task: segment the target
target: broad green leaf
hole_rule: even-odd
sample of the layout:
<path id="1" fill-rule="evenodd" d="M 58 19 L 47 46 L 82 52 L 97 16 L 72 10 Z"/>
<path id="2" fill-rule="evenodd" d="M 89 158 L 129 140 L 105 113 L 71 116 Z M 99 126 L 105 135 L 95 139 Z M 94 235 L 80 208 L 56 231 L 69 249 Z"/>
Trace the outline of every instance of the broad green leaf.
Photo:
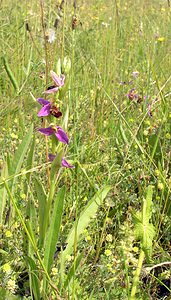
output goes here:
<path id="1" fill-rule="evenodd" d="M 34 177 L 34 181 L 35 187 L 38 203 L 38 207 L 39 223 L 39 247 L 41 248 L 43 244 L 45 235 L 46 225 L 44 221 L 44 217 L 46 212 L 47 201 L 47 197 L 43 186 L 39 179 L 36 177 Z"/>
<path id="2" fill-rule="evenodd" d="M 32 138 L 33 130 L 33 126 L 32 124 L 28 132 L 24 138 L 23 139 L 21 143 L 18 147 L 17 151 L 16 151 L 12 160 L 11 167 L 9 171 L 9 175 L 13 175 L 14 177 L 11 183 L 12 187 L 12 191 L 14 189 L 15 185 L 16 177 L 15 179 L 15 174 L 17 174 L 19 173 L 23 162 L 26 154 L 29 148 L 30 143 Z"/>
<path id="3" fill-rule="evenodd" d="M 53 259 L 56 248 L 56 246 L 58 239 L 59 232 L 61 224 L 62 215 L 63 211 L 64 200 L 65 194 L 65 186 L 63 186 L 59 191 L 55 200 L 52 214 L 50 220 L 50 224 L 49 228 L 47 232 L 47 236 L 45 242 L 45 243 L 44 264 L 49 274 L 53 261 Z"/>
<path id="4" fill-rule="evenodd" d="M 83 232 L 86 227 L 87 227 L 91 220 L 95 215 L 100 205 L 102 205 L 103 201 L 111 188 L 110 186 L 106 186 L 97 192 L 94 196 L 88 203 L 80 215 L 78 221 L 75 221 L 68 235 L 66 242 L 67 246 L 65 250 L 63 251 L 62 256 L 62 260 L 61 258 L 62 264 L 64 264 L 66 260 L 66 256 L 71 254 L 73 248 L 75 237 L 75 232 L 77 235 L 77 243 L 79 240 L 80 236 Z"/>
<path id="5" fill-rule="evenodd" d="M 35 300 L 40 300 L 41 296 L 40 298 L 40 282 L 38 277 L 39 273 L 39 269 L 38 271 L 37 266 L 33 259 L 31 257 L 27 257 L 27 259 L 30 269 L 29 275 L 31 283 L 31 285 L 30 285 L 33 291 L 34 297 Z"/>
<path id="6" fill-rule="evenodd" d="M 12 193 L 14 193 L 16 180 L 17 180 L 17 177 L 15 177 L 20 171 L 26 154 L 29 148 L 32 137 L 33 131 L 33 125 L 31 125 L 29 130 L 28 132 L 23 139 L 21 143 L 16 151 L 12 160 L 11 165 L 9 171 L 9 175 L 12 176 L 12 179 L 9 184 L 9 187 Z M 14 211 L 12 211 L 12 214 L 14 218 Z"/>
<path id="7" fill-rule="evenodd" d="M 135 232 L 136 238 L 140 240 L 142 248 L 146 255 L 146 258 L 149 262 L 152 252 L 152 242 L 154 238 L 155 234 L 155 229 L 152 223 L 150 223 L 150 220 L 152 212 L 152 198 L 153 190 L 152 186 L 150 186 L 147 188 L 147 192 L 146 197 L 147 198 L 143 199 L 143 203 L 142 212 L 137 212 L 137 213 L 133 215 L 133 220 L 135 224 Z"/>

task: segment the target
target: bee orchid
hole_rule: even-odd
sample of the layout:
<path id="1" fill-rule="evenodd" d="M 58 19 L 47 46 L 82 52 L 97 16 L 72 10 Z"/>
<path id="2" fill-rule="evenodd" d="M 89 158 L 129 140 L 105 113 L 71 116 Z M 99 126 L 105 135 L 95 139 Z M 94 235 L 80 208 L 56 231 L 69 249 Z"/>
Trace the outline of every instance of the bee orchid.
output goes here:
<path id="1" fill-rule="evenodd" d="M 38 113 L 38 117 L 42 117 L 50 115 L 52 115 L 57 118 L 58 118 L 63 115 L 62 114 L 59 109 L 60 108 L 58 108 L 49 101 L 46 100 L 42 98 L 38 98 L 37 101 L 43 106 L 39 112 Z"/>
<path id="2" fill-rule="evenodd" d="M 65 79 L 65 75 L 63 74 L 62 74 L 59 76 L 53 71 L 51 69 L 50 73 L 51 77 L 53 80 L 55 84 L 55 85 L 48 88 L 45 92 L 46 94 L 55 93 L 59 90 L 59 88 L 63 86 L 64 84 Z"/>
<path id="3" fill-rule="evenodd" d="M 60 126 L 52 125 L 51 126 L 46 128 L 42 128 L 38 129 L 38 131 L 47 136 L 55 135 L 59 141 L 60 141 L 65 144 L 68 144 L 69 142 L 68 136 L 67 135 L 64 131 Z"/>

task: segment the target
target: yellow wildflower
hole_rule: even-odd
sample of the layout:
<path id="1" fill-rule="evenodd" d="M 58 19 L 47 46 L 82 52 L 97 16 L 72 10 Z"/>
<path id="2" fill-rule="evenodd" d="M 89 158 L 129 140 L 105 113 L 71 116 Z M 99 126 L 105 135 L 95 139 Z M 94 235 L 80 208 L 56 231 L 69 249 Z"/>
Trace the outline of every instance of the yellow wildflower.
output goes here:
<path id="1" fill-rule="evenodd" d="M 133 250 L 136 254 L 139 250 L 138 247 L 133 247 Z"/>
<path id="2" fill-rule="evenodd" d="M 166 133 L 165 137 L 167 138 L 165 139 L 170 139 L 171 137 L 171 135 L 168 133 Z"/>
<path id="3" fill-rule="evenodd" d="M 16 139 L 18 139 L 18 135 L 17 135 L 13 133 L 10 134 L 11 138 Z"/>
<path id="4" fill-rule="evenodd" d="M 4 264 L 2 268 L 5 273 L 9 273 L 11 271 L 11 267 L 9 263 L 5 263 L 7 264 Z"/>
<path id="5" fill-rule="evenodd" d="M 159 182 L 157 187 L 158 187 L 159 190 L 163 190 L 164 188 L 164 184 L 161 182 Z"/>
<path id="6" fill-rule="evenodd" d="M 91 236 L 89 235 L 87 236 L 86 236 L 85 240 L 87 241 L 91 241 Z"/>
<path id="7" fill-rule="evenodd" d="M 112 252 L 110 249 L 106 249 L 105 251 L 105 255 L 108 256 L 109 256 L 113 253 Z"/>
<path id="8" fill-rule="evenodd" d="M 11 231 L 7 230 L 5 233 L 6 238 L 7 237 L 11 237 L 12 235 Z"/>
<path id="9" fill-rule="evenodd" d="M 156 40 L 159 42 L 164 42 L 165 41 L 165 37 L 160 37 Z"/>
<path id="10" fill-rule="evenodd" d="M 155 171 L 155 175 L 158 177 L 160 174 L 160 172 L 157 168 Z"/>

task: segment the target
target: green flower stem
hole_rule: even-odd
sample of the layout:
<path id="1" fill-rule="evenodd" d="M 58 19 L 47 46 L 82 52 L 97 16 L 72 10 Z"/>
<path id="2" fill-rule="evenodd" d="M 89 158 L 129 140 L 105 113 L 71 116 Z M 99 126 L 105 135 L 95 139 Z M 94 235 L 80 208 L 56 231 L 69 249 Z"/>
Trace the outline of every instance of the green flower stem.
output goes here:
<path id="1" fill-rule="evenodd" d="M 61 169 L 60 171 L 60 168 L 56 176 L 51 182 L 51 184 L 49 194 L 47 198 L 46 211 L 44 217 L 44 225 L 45 223 L 44 230 L 44 234 L 43 243 L 45 240 L 45 238 L 49 223 L 50 213 L 52 207 L 52 203 L 56 187 L 58 186 L 59 178 Z"/>
<path id="2" fill-rule="evenodd" d="M 66 5 L 64 0 L 63 13 L 63 17 L 62 32 L 62 39 L 61 54 L 61 61 L 63 61 L 65 46 L 65 26 L 66 12 Z"/>
<path id="3" fill-rule="evenodd" d="M 40 0 L 40 7 L 41 19 L 41 23 L 43 34 L 44 44 L 45 62 L 45 77 L 46 87 L 47 89 L 48 81 L 49 66 L 48 61 L 49 61 L 48 54 L 48 46 L 46 36 L 46 27 L 44 13 L 44 1 L 42 0 Z M 49 137 L 45 136 L 46 155 L 46 162 L 48 162 L 49 161 L 48 156 L 49 151 L 48 142 L 48 138 Z M 50 171 L 48 165 L 47 167 L 47 172 L 48 186 L 49 188 L 51 183 L 50 180 Z M 43 121 L 43 127 L 46 127 L 47 120 L 45 118 Z"/>
<path id="4" fill-rule="evenodd" d="M 144 251 L 141 249 L 140 253 L 137 267 L 135 273 L 133 280 L 133 283 L 131 293 L 129 300 L 136 300 L 135 295 L 136 295 L 137 287 L 139 280 L 140 273 L 142 268 L 143 261 L 145 256 Z"/>
<path id="5" fill-rule="evenodd" d="M 36 254 L 40 264 L 48 280 L 50 285 L 58 292 L 57 288 L 54 285 L 51 281 L 50 277 L 45 267 L 41 258 L 37 247 L 29 232 L 22 216 L 19 209 L 18 208 L 15 201 L 9 188 L 5 180 L 4 179 L 4 184 L 8 194 L 11 200 L 14 207 L 19 218 L 29 240 Z M 58 299 L 62 299 L 59 297 L 58 295 Z"/>

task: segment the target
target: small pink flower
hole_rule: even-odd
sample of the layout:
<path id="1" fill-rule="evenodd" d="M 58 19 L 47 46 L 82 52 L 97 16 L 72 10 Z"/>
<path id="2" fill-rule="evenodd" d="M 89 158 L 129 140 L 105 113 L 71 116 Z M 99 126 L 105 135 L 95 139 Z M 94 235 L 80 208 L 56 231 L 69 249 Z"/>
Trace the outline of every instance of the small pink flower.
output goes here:
<path id="1" fill-rule="evenodd" d="M 62 167 L 71 168 L 75 168 L 75 166 L 71 165 L 63 158 L 62 157 L 62 162 L 61 163 Z M 56 156 L 52 154 L 47 155 L 49 156 L 49 160 L 52 162 L 55 158 Z"/>
<path id="2" fill-rule="evenodd" d="M 55 84 L 54 86 L 50 86 L 45 92 L 46 94 L 55 93 L 59 90 L 59 88 L 63 86 L 64 84 L 65 79 L 65 75 L 63 74 L 62 74 L 59 76 L 53 71 L 51 69 L 50 73 L 51 77 L 53 80 Z"/>
<path id="3" fill-rule="evenodd" d="M 54 126 L 51 126 L 46 128 L 42 128 L 38 129 L 38 131 L 47 136 L 55 135 L 59 141 L 60 141 L 65 144 L 68 144 L 69 142 L 68 136 L 67 135 L 64 131 L 60 126 L 52 125 Z"/>

